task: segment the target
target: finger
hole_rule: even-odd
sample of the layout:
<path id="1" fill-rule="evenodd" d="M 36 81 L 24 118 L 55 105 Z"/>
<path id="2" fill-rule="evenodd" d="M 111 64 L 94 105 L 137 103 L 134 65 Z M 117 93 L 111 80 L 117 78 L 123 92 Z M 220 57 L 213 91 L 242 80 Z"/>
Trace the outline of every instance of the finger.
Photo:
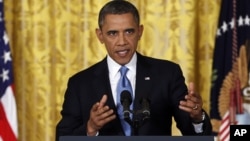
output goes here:
<path id="1" fill-rule="evenodd" d="M 99 108 L 103 107 L 107 101 L 107 95 L 103 95 L 103 96 L 99 103 L 100 103 Z"/>
<path id="2" fill-rule="evenodd" d="M 197 107 L 202 107 L 203 104 L 202 99 L 200 95 L 195 95 L 193 96 L 187 95 L 185 96 L 186 102 L 190 103 L 187 105 L 191 107 L 194 109 L 197 109 L 194 107 L 199 106 Z"/>
<path id="3" fill-rule="evenodd" d="M 189 84 L 189 94 L 194 94 L 195 90 L 193 81 L 192 83 L 191 81 Z"/>
<path id="4" fill-rule="evenodd" d="M 198 95 L 186 95 L 185 98 L 187 101 L 191 101 L 195 103 L 199 103 L 200 101 L 200 96 Z"/>
<path id="5" fill-rule="evenodd" d="M 100 127 L 107 123 L 108 122 L 109 122 L 117 117 L 115 116 L 117 115 L 115 115 L 113 110 L 111 109 L 108 110 L 104 112 L 105 113 L 99 114 L 99 115 L 95 117 L 94 122 L 95 120 L 95 125 L 99 127 Z"/>
<path id="6" fill-rule="evenodd" d="M 104 125 L 109 122 L 115 119 L 116 117 L 116 115 L 114 114 L 112 114 L 108 116 L 102 120 L 100 122 L 101 125 Z"/>
<path id="7" fill-rule="evenodd" d="M 96 127 L 99 129 L 103 127 L 104 125 L 113 120 L 116 118 L 116 115 L 114 114 L 110 116 L 103 119 L 99 120 L 96 122 L 95 123 Z"/>
<path id="8" fill-rule="evenodd" d="M 92 106 L 91 111 L 97 111 L 98 108 L 100 104 L 98 101 L 97 103 L 96 103 Z"/>
<path id="9" fill-rule="evenodd" d="M 191 100 L 195 102 L 199 102 L 201 98 L 200 94 L 195 92 L 195 87 L 193 82 L 190 82 L 189 85 L 189 91 L 188 95 L 193 97 L 190 98 L 190 100 Z"/>
<path id="10" fill-rule="evenodd" d="M 201 108 L 199 104 L 196 104 L 192 102 L 181 101 L 179 107 L 181 109 L 187 112 L 192 113 L 197 113 L 197 110 L 198 112 Z"/>
<path id="11" fill-rule="evenodd" d="M 110 122 L 110 121 L 115 119 L 116 117 L 116 115 L 115 115 L 113 110 L 111 109 L 109 110 L 98 117 L 98 121 L 97 124 L 98 126 L 102 126 L 107 123 Z"/>
<path id="12" fill-rule="evenodd" d="M 199 106 L 199 105 L 191 101 L 180 101 L 180 106 L 187 107 L 185 108 L 193 109 L 197 106 Z"/>
<path id="13" fill-rule="evenodd" d="M 104 120 L 109 117 L 113 115 L 114 115 L 114 111 L 112 109 L 108 109 L 108 110 L 102 113 L 99 117 L 100 120 Z"/>
<path id="14" fill-rule="evenodd" d="M 187 107 L 183 105 L 179 105 L 179 109 L 181 109 L 182 110 L 190 113 L 192 110 L 190 107 Z"/>
<path id="15" fill-rule="evenodd" d="M 109 106 L 104 106 L 106 107 L 98 107 L 97 114 L 98 115 L 100 115 L 110 110 Z"/>

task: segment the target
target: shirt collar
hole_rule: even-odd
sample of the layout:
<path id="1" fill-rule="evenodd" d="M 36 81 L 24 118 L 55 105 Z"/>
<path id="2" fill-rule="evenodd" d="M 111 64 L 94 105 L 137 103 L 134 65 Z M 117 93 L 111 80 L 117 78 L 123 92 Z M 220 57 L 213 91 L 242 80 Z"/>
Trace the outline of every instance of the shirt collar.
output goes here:
<path id="1" fill-rule="evenodd" d="M 121 65 L 117 63 L 108 55 L 107 57 L 107 61 L 109 72 L 110 77 L 113 78 L 114 78 L 117 73 L 118 73 L 121 66 Z M 137 55 L 135 52 L 130 61 L 130 62 L 125 65 L 125 66 L 129 68 L 130 72 L 131 73 L 135 74 L 136 70 Z"/>

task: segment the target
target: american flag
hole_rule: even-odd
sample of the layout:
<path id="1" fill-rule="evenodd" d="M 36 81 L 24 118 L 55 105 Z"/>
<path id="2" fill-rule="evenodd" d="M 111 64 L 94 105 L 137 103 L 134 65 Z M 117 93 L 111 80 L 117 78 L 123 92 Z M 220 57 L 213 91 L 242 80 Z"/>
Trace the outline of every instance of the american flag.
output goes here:
<path id="1" fill-rule="evenodd" d="M 13 90 L 13 78 L 12 61 L 11 52 L 9 46 L 9 42 L 5 28 L 4 21 L 4 13 L 3 0 L 0 0 L 0 141 L 17 141 L 18 130 L 17 119 L 17 114 L 15 96 Z"/>

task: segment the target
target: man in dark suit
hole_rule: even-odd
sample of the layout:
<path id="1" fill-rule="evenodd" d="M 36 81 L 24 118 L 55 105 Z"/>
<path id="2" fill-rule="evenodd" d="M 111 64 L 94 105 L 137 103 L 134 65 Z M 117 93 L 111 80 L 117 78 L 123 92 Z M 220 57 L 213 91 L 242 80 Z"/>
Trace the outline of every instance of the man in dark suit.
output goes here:
<path id="1" fill-rule="evenodd" d="M 72 76 L 69 80 L 61 113 L 62 117 L 56 128 L 56 135 L 57 141 L 59 136 L 70 135 L 96 136 L 119 135 L 125 135 L 121 122 L 123 119 L 119 117 L 116 104 L 120 102 L 116 99 L 121 95 L 115 91 L 120 77 L 119 70 L 121 66 L 125 66 L 129 69 L 127 76 L 132 86 L 132 100 L 133 105 L 132 110 L 138 112 L 133 114 L 130 120 L 132 121 L 132 130 L 129 135 L 171 135 L 172 117 L 174 117 L 178 128 L 183 135 L 210 135 L 212 130 L 210 120 L 208 115 L 202 108 L 203 103 L 200 95 L 195 92 L 192 82 L 188 89 L 185 84 L 185 80 L 179 65 L 169 61 L 157 59 L 145 56 L 136 51 L 138 42 L 142 36 L 143 30 L 143 25 L 140 25 L 140 18 L 137 10 L 130 2 L 118 0 L 109 2 L 100 10 L 98 22 L 100 28 L 95 30 L 98 38 L 105 46 L 108 54 L 103 60 L 88 68 Z M 146 105 L 141 104 L 141 99 L 146 99 L 147 108 L 149 117 L 145 122 L 141 122 L 144 115 L 139 112 Z"/>

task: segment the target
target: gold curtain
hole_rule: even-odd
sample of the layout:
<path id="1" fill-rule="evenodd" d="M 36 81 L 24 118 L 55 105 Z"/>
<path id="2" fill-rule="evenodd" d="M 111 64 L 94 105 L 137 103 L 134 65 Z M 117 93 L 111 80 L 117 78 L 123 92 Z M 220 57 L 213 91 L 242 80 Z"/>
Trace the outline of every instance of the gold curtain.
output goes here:
<path id="1" fill-rule="evenodd" d="M 15 91 L 17 103 L 19 132 L 19 141 L 51 141 L 55 140 L 55 127 L 60 118 L 60 112 L 67 81 L 70 76 L 75 73 L 90 66 L 103 58 L 106 54 L 105 48 L 98 41 L 95 34 L 95 29 L 97 26 L 97 18 L 99 10 L 107 0 L 4 0 L 5 19 L 7 31 L 10 39 L 10 44 L 12 51 L 14 67 L 15 87 Z M 212 57 L 220 5 L 220 0 L 154 0 L 129 0 L 138 7 L 145 30 L 138 49 L 142 53 L 154 57 L 171 60 L 181 65 L 187 82 L 194 81 L 197 89 L 203 97 L 205 110 L 209 111 L 209 98 Z M 174 131 L 173 135 L 181 135 L 173 126 Z"/>

